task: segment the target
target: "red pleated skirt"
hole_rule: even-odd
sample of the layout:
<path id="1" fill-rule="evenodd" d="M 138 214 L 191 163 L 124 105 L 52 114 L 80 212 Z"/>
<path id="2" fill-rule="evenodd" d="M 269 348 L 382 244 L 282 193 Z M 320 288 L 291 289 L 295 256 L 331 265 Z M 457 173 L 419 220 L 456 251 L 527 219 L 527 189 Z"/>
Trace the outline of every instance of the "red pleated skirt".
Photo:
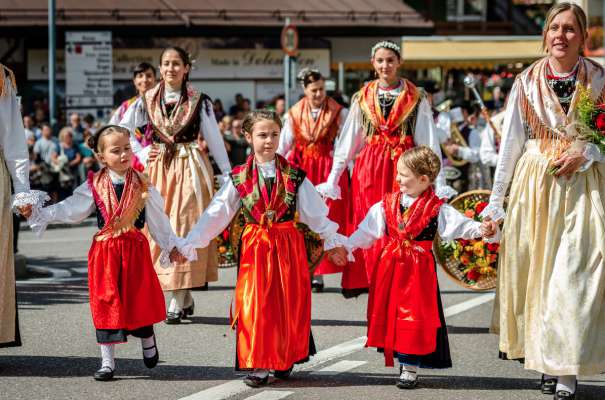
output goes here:
<path id="1" fill-rule="evenodd" d="M 395 185 L 396 167 L 397 160 L 392 160 L 390 148 L 381 142 L 376 144 L 368 144 L 363 148 L 355 162 L 351 182 L 351 214 L 349 219 L 348 234 L 352 234 L 363 220 L 371 206 L 380 201 L 386 193 L 393 191 Z M 342 289 L 353 289 L 368 288 L 372 270 L 386 244 L 385 238 L 377 241 L 372 247 L 366 250 L 359 249 L 354 252 L 355 262 L 349 264 L 342 274 Z"/>
<path id="2" fill-rule="evenodd" d="M 296 147 L 289 156 L 289 160 L 292 164 L 305 171 L 306 175 L 310 182 L 316 185 L 326 182 L 332 167 L 333 161 L 333 144 L 316 144 L 311 147 L 304 148 Z M 346 170 L 341 176 L 339 183 L 341 194 L 341 199 L 337 200 L 327 199 L 326 203 L 330 211 L 328 215 L 329 219 L 337 223 L 340 226 L 338 232 L 345 235 L 347 230 L 347 225 L 349 217 L 349 176 Z M 320 275 L 338 273 L 342 272 L 347 268 L 336 266 L 325 256 L 314 271 L 314 275 Z"/>
<path id="3" fill-rule="evenodd" d="M 164 297 L 156 274 L 152 264 L 148 240 L 139 230 L 131 230 L 117 237 L 101 241 L 93 240 L 88 257 L 88 272 L 90 306 L 94 325 L 96 329 L 122 329 L 131 330 L 151 325 L 164 320 L 166 316 Z"/>

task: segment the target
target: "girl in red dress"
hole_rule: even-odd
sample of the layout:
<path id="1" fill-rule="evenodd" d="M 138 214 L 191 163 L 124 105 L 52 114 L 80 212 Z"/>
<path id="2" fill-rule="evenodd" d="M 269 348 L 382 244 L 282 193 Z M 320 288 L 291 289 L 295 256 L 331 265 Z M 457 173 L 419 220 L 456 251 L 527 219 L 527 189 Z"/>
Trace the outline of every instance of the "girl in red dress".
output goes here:
<path id="1" fill-rule="evenodd" d="M 368 337 L 367 346 L 379 348 L 384 354 L 386 366 L 393 366 L 393 358 L 397 357 L 400 363 L 400 376 L 397 382 L 398 388 L 412 388 L 416 386 L 417 368 L 450 368 L 451 362 L 447 332 L 440 297 L 432 246 L 436 233 L 445 241 L 461 238 L 493 237 L 499 231 L 494 221 L 480 223 L 464 216 L 436 195 L 433 188 L 433 183 L 440 169 L 440 159 L 429 147 L 421 146 L 406 151 L 398 160 L 396 180 L 400 190 L 384 195 L 382 200 L 371 207 L 365 218 L 349 239 L 348 249 L 367 248 L 384 237 L 386 244 L 381 251 L 373 270 L 368 303 Z"/>
<path id="2" fill-rule="evenodd" d="M 347 239 L 337 233 L 338 225 L 328 218 L 329 210 L 312 184 L 305 176 L 305 172 L 293 166 L 284 158 L 276 153 L 282 124 L 276 113 L 263 110 L 249 113 L 243 123 L 244 133 L 253 150 L 246 163 L 233 169 L 230 180 L 224 184 L 186 238 L 193 248 L 203 247 L 227 227 L 241 209 L 243 228 L 240 241 L 238 277 L 235 290 L 232 326 L 236 327 L 236 368 L 250 371 L 243 381 L 249 386 L 256 387 L 267 383 L 270 369 L 277 378 L 288 378 L 294 364 L 306 361 L 316 351 L 311 334 L 311 288 L 305 236 L 298 223 L 305 224 L 324 240 L 323 249 L 328 250 L 342 246 Z"/>
<path id="3" fill-rule="evenodd" d="M 334 151 L 334 159 L 332 169 L 325 182 L 316 187 L 326 197 L 333 199 L 341 198 L 338 183 L 352 161 L 354 165 L 351 179 L 349 232 L 352 232 L 363 219 L 370 207 L 395 188 L 396 163 L 399 156 L 406 150 L 418 145 L 428 145 L 437 155 L 441 156 L 438 136 L 430 106 L 423 91 L 418 88 L 410 81 L 399 77 L 398 70 L 401 64 L 401 51 L 398 45 L 389 41 L 383 41 L 376 44 L 371 50 L 371 61 L 378 78 L 368 83 L 357 93 L 353 96 L 349 113 Z M 346 268 L 342 278 L 343 294 L 347 297 L 355 296 L 367 290 L 370 284 L 371 270 L 376 261 L 385 242 L 380 240 L 371 248 L 357 251 L 355 255 L 356 262 Z M 436 179 L 436 194 L 441 198 L 453 196 L 456 192 L 446 185 L 444 175 L 440 174 Z"/>
<path id="4" fill-rule="evenodd" d="M 311 183 L 317 185 L 326 181 L 331 170 L 333 161 L 334 144 L 337 140 L 341 128 L 347 116 L 347 109 L 343 107 L 334 100 L 326 95 L 324 78 L 318 70 L 303 69 L 299 75 L 304 89 L 305 96 L 289 110 L 282 129 L 278 150 L 278 154 L 285 156 L 292 165 L 303 170 Z M 339 233 L 345 234 L 347 225 L 349 197 L 349 173 L 343 173 L 338 183 L 341 195 L 340 199 L 326 199 L 326 204 L 330 211 L 328 217 L 339 225 Z M 325 257 L 315 269 L 312 282 L 313 291 L 321 292 L 324 286 L 323 275 L 343 272 L 343 267 L 333 263 L 329 258 Z"/>
<path id="5" fill-rule="evenodd" d="M 48 207 L 31 209 L 24 213 L 37 237 L 41 236 L 49 222 L 79 223 L 96 210 L 99 230 L 95 235 L 88 255 L 88 274 L 90 305 L 97 338 L 102 354 L 102 366 L 94 375 L 94 379 L 104 381 L 112 379 L 115 371 L 114 350 L 115 343 L 126 343 L 128 334 L 141 339 L 144 363 L 149 368 L 156 367 L 159 357 L 152 325 L 163 320 L 166 314 L 163 294 L 151 260 L 149 244 L 142 230 L 146 223 L 152 237 L 163 249 L 162 259 L 164 265 L 185 259 L 177 250 L 185 241 L 176 237 L 164 212 L 163 201 L 158 191 L 148 183 L 146 177 L 131 167 L 131 150 L 128 130 L 122 127 L 109 125 L 99 130 L 88 143 L 104 166 L 99 172 L 90 174 L 88 180 L 76 189 L 73 195 L 59 203 Z M 195 253 L 187 257 L 194 257 Z"/>

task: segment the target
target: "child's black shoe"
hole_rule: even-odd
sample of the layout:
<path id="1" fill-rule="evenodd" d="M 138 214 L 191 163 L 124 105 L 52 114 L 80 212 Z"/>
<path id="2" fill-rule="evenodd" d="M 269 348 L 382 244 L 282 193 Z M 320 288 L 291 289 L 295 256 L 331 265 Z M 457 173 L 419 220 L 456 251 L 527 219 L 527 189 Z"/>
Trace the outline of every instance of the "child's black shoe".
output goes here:
<path id="1" fill-rule="evenodd" d="M 98 381 L 108 381 L 113 379 L 114 374 L 114 370 L 111 368 L 107 366 L 103 366 L 103 367 L 94 373 L 94 379 Z"/>

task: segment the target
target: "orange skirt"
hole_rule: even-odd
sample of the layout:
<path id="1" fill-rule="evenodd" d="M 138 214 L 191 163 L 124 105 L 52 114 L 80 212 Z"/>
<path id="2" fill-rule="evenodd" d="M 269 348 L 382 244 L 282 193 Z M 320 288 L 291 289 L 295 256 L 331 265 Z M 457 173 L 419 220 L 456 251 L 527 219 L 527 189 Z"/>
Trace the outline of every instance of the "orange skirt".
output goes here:
<path id="1" fill-rule="evenodd" d="M 295 226 L 293 221 L 273 224 L 269 229 L 256 224 L 246 224 L 242 237 L 240 264 L 235 293 L 235 312 L 234 321 L 237 325 L 237 354 L 239 367 L 243 369 L 261 368 L 265 369 L 286 370 L 298 361 L 305 359 L 309 356 L 309 343 L 311 319 L 311 301 L 310 276 L 303 235 Z"/>

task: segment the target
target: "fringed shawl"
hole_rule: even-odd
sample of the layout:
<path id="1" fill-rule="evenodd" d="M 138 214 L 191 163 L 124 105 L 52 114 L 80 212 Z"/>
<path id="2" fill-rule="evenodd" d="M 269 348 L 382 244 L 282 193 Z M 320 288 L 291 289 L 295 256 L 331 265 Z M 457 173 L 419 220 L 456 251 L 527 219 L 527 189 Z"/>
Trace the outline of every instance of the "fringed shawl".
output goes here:
<path id="1" fill-rule="evenodd" d="M 577 86 L 573 95 L 569 110 L 565 114 L 557 96 L 549 85 L 546 76 L 548 61 L 548 57 L 537 61 L 524 71 L 517 78 L 517 83 L 520 91 L 519 100 L 523 119 L 529 139 L 540 139 L 540 148 L 543 153 L 555 158 L 569 147 L 577 138 L 577 133 L 573 126 L 577 116 L 576 109 L 579 91 Z M 591 91 L 596 102 L 601 103 L 605 97 L 605 69 L 591 60 L 580 56 L 577 77 L 577 85 L 582 85 Z"/>

